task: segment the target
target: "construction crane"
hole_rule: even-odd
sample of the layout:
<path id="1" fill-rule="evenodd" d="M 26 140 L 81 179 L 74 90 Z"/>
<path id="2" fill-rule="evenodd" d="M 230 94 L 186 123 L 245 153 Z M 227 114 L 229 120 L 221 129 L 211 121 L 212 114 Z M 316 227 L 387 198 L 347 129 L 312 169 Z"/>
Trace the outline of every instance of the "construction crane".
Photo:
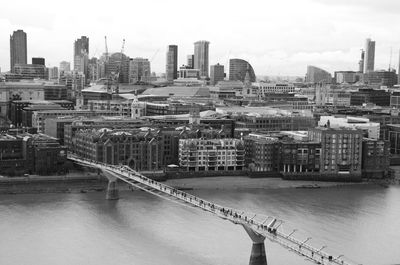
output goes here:
<path id="1" fill-rule="evenodd" d="M 117 69 L 116 78 L 116 83 L 115 94 L 119 94 L 119 87 L 120 79 L 120 75 L 122 68 L 123 60 L 123 56 L 125 44 L 125 39 L 123 39 L 123 41 L 120 54 L 120 63 Z"/>
<path id="2" fill-rule="evenodd" d="M 108 62 L 109 56 L 108 49 L 107 40 L 107 36 L 104 37 L 105 41 L 105 56 L 106 62 Z"/>

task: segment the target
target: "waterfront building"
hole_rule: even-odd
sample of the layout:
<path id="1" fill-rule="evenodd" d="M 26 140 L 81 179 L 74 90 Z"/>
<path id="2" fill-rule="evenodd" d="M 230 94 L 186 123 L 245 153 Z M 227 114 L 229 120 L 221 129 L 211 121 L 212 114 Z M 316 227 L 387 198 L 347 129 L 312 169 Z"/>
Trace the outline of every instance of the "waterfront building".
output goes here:
<path id="1" fill-rule="evenodd" d="M 216 84 L 220 81 L 223 81 L 225 77 L 224 68 L 224 66 L 219 64 L 209 66 L 211 67 L 210 68 L 210 80 L 211 85 L 215 85 Z"/>
<path id="2" fill-rule="evenodd" d="M 139 82 L 150 82 L 151 80 L 151 73 L 150 62 L 148 59 L 140 58 L 132 58 L 134 59 L 130 59 L 129 66 L 129 83 L 133 84 Z"/>
<path id="3" fill-rule="evenodd" d="M 364 138 L 362 144 L 362 170 L 363 178 L 371 179 L 372 178 L 377 179 L 381 179 L 387 177 L 390 168 L 390 145 L 388 141 L 380 140 L 376 139 Z"/>
<path id="4" fill-rule="evenodd" d="M 199 69 L 200 73 L 200 77 L 204 79 L 209 77 L 209 46 L 210 42 L 203 40 L 194 43 L 194 62 L 193 60 L 194 69 Z"/>
<path id="5" fill-rule="evenodd" d="M 22 30 L 18 30 L 13 32 L 13 35 L 10 35 L 10 70 L 13 74 L 14 72 L 14 68 L 15 64 L 23 64 L 21 65 L 27 64 L 27 34 Z"/>
<path id="6" fill-rule="evenodd" d="M 34 134 L 24 133 L 15 135 L 5 134 L 0 134 L 0 172 L 6 175 L 13 176 L 27 174 L 31 174 L 48 175 L 56 173 L 65 173 L 65 164 L 67 160 L 67 155 L 66 148 L 60 145 L 55 138 L 41 134 Z"/>
<path id="7" fill-rule="evenodd" d="M 277 137 L 273 137 L 268 135 L 263 135 L 251 133 L 243 138 L 245 151 L 245 163 L 252 172 L 264 172 L 276 173 L 278 176 L 280 159 L 279 141 Z"/>
<path id="8" fill-rule="evenodd" d="M 362 160 L 362 144 L 363 136 L 361 130 L 342 128 L 338 129 L 334 129 L 329 127 L 325 127 L 309 128 L 309 141 L 319 142 L 321 145 L 321 152 L 320 157 L 321 161 L 320 170 L 320 176 L 328 179 L 337 177 L 339 175 L 344 179 L 357 179 L 361 178 Z"/>
<path id="9" fill-rule="evenodd" d="M 372 41 L 369 37 L 367 40 L 366 38 L 365 50 L 364 69 L 364 73 L 368 73 L 372 71 L 374 71 L 375 50 L 375 41 Z"/>
<path id="10" fill-rule="evenodd" d="M 229 80 L 234 81 L 239 81 L 244 82 L 247 73 L 249 74 L 250 82 L 255 82 L 256 78 L 255 73 L 252 66 L 246 61 L 242 59 L 234 58 L 236 59 L 230 59 L 229 62 Z"/>
<path id="11" fill-rule="evenodd" d="M 332 83 L 332 78 L 331 74 L 323 69 L 313 66 L 309 65 L 307 67 L 306 82 L 311 83 L 321 83 L 319 82 L 326 83 Z"/>
<path id="12" fill-rule="evenodd" d="M 368 103 L 372 103 L 377 105 L 378 106 L 390 106 L 390 100 L 391 96 L 390 92 L 386 92 L 385 90 L 375 89 L 359 89 L 358 91 L 352 92 L 351 91 L 350 104 L 353 105 L 357 105 L 359 106 Z"/>
<path id="13" fill-rule="evenodd" d="M 229 171 L 242 170 L 244 167 L 244 145 L 242 140 L 230 138 L 220 139 L 208 139 L 203 138 L 199 139 L 179 139 L 179 163 L 180 167 L 187 171 Z"/>
<path id="14" fill-rule="evenodd" d="M 167 47 L 166 62 L 166 75 L 167 81 L 172 81 L 178 78 L 178 46 L 176 45 L 170 45 Z"/>

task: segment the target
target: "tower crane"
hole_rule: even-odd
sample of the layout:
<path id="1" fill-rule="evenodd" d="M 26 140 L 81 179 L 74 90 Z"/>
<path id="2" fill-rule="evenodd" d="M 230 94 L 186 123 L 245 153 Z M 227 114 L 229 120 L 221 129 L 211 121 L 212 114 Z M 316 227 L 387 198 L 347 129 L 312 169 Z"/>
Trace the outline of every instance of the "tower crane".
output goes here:
<path id="1" fill-rule="evenodd" d="M 125 39 L 123 39 L 123 41 L 120 54 L 120 63 L 117 69 L 116 78 L 116 84 L 115 93 L 118 94 L 119 92 L 120 75 L 122 69 L 123 59 L 123 55 L 125 44 Z"/>

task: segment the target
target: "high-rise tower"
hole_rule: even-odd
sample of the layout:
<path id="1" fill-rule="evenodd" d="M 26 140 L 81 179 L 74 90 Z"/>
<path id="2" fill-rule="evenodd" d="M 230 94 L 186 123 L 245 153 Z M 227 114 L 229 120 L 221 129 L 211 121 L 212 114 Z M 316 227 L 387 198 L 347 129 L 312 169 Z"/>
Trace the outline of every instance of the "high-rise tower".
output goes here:
<path id="1" fill-rule="evenodd" d="M 81 38 L 77 39 L 74 43 L 74 69 L 75 71 L 84 73 L 86 78 L 88 77 L 88 66 L 89 46 L 89 38 L 85 36 L 81 36 Z"/>
<path id="2" fill-rule="evenodd" d="M 364 72 L 364 65 L 365 55 L 365 51 L 363 50 L 361 50 L 361 58 L 359 62 L 359 72 L 362 73 Z"/>
<path id="3" fill-rule="evenodd" d="M 10 36 L 10 68 L 11 72 L 14 72 L 14 65 L 17 64 L 27 64 L 27 34 L 22 30 L 18 30 L 13 32 L 13 35 Z"/>
<path id="4" fill-rule="evenodd" d="M 167 47 L 166 70 L 166 77 L 168 81 L 173 81 L 173 80 L 178 78 L 178 46 L 176 45 L 170 45 Z"/>
<path id="5" fill-rule="evenodd" d="M 205 78 L 209 77 L 209 44 L 210 42 L 202 40 L 203 41 L 198 41 L 194 43 L 194 69 L 199 69 L 200 73 L 200 77 Z"/>
<path id="6" fill-rule="evenodd" d="M 375 41 L 372 41 L 369 37 L 366 41 L 365 52 L 364 69 L 364 73 L 366 73 L 374 71 L 374 67 L 375 51 Z"/>

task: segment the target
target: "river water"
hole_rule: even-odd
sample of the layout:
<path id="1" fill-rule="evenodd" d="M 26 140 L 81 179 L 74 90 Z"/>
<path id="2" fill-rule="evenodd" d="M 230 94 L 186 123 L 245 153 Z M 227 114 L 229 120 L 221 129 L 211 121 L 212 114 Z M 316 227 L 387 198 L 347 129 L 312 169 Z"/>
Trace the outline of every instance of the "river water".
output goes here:
<path id="1" fill-rule="evenodd" d="M 184 207 L 140 191 L 123 191 L 119 201 L 106 201 L 104 193 L 0 195 L 0 264 L 37 265 L 111 265 L 222 265 L 239 265 L 248 264 L 251 246 L 251 242 L 244 229 L 199 210 Z M 229 190 L 203 189 L 189 191 L 196 195 L 223 205 L 254 212 L 277 216 L 285 220 L 283 228 L 290 232 L 294 227 L 300 230 L 294 234 L 301 238 L 312 237 L 310 243 L 315 246 L 327 245 L 327 253 L 342 254 L 359 264 L 383 265 L 400 264 L 400 186 L 383 187 L 370 185 L 351 185 L 351 186 L 314 189 L 281 188 L 277 189 L 233 189 Z M 277 265 L 299 265 L 314 264 L 267 240 L 266 245 L 268 264 Z"/>

